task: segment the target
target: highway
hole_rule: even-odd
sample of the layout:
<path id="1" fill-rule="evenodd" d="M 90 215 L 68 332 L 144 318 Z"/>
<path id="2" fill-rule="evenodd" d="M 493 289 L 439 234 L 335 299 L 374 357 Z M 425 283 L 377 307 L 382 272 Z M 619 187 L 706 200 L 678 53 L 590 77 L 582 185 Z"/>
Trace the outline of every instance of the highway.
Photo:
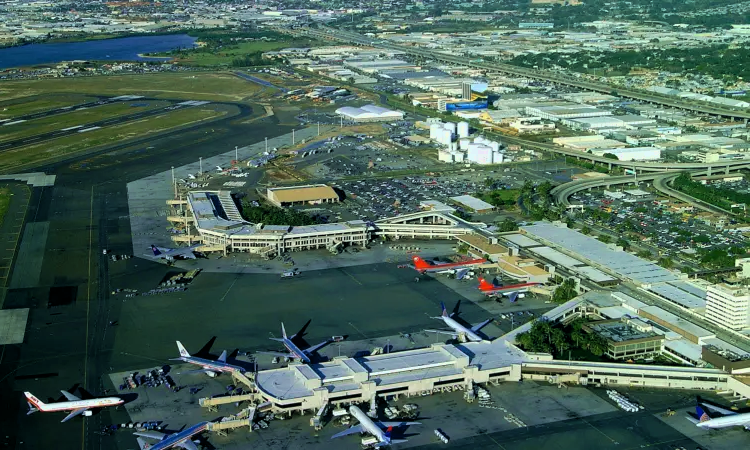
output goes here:
<path id="1" fill-rule="evenodd" d="M 99 121 L 88 123 L 27 137 L 17 139 L 0 143 L 0 152 L 18 147 L 46 141 L 78 133 L 83 133 L 108 126 L 145 118 L 158 115 L 172 110 L 190 106 L 188 105 L 171 105 L 166 107 L 151 110 L 143 111 L 132 114 L 114 117 Z"/>
<path id="2" fill-rule="evenodd" d="M 706 102 L 685 101 L 678 98 L 658 94 L 648 91 L 635 90 L 613 85 L 585 80 L 578 77 L 557 73 L 499 63 L 472 62 L 468 58 L 419 48 L 395 45 L 385 41 L 364 36 L 348 31 L 321 27 L 317 30 L 310 29 L 278 30 L 285 32 L 301 32 L 318 38 L 329 39 L 399 51 L 413 56 L 457 64 L 469 67 L 534 79 L 596 92 L 611 93 L 615 91 L 617 96 L 633 99 L 669 107 L 692 111 L 705 114 L 743 120 L 750 121 L 750 112 L 744 109 L 717 106 Z"/>
<path id="3" fill-rule="evenodd" d="M 734 213 L 690 196 L 674 189 L 669 186 L 669 183 L 679 176 L 679 174 L 670 174 L 670 175 L 658 177 L 654 179 L 653 186 L 655 189 L 666 196 L 674 198 L 681 201 L 692 205 L 697 208 L 707 212 L 722 215 L 732 216 Z"/>

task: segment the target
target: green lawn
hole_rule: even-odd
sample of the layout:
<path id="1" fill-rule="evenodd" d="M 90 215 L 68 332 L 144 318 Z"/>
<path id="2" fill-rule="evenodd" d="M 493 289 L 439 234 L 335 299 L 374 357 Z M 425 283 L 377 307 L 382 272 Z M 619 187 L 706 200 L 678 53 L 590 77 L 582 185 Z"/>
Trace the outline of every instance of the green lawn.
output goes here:
<path id="1" fill-rule="evenodd" d="M 169 102 L 163 101 L 137 102 L 118 102 L 54 115 L 7 126 L 0 127 L 0 142 L 15 139 L 32 136 L 106 119 L 133 114 L 144 111 L 169 106 Z M 145 105 L 136 107 L 130 106 L 135 103 Z"/>
<path id="2" fill-rule="evenodd" d="M 27 96 L 38 94 L 61 93 L 108 95 L 139 95 L 155 98 L 218 101 L 240 101 L 265 89 L 261 86 L 241 79 L 230 73 L 222 72 L 181 72 L 179 73 L 163 73 L 128 75 L 104 76 L 74 78 L 7 81 L 0 82 L 0 98 Z M 24 95 L 17 95 L 20 91 Z"/>
<path id="3" fill-rule="evenodd" d="M 0 188 L 0 226 L 3 223 L 4 217 L 7 212 L 10 202 L 10 189 L 6 188 Z"/>
<path id="4" fill-rule="evenodd" d="M 214 118 L 225 115 L 228 111 L 217 108 L 191 108 L 165 112 L 164 114 L 136 121 L 104 128 L 86 133 L 73 135 L 47 142 L 20 147 L 4 152 L 0 158 L 0 172 L 11 173 L 31 165 L 85 151 L 100 146 L 142 137 L 166 131 L 170 129 Z"/>
<path id="5" fill-rule="evenodd" d="M 250 42 L 243 42 L 230 47 L 222 49 L 216 52 L 204 51 L 200 49 L 191 50 L 184 52 L 185 57 L 178 57 L 177 60 L 181 64 L 213 67 L 222 66 L 229 66 L 235 58 L 241 57 L 252 53 L 273 51 L 284 48 L 296 46 L 295 42 L 291 41 L 273 41 L 269 42 L 263 41 L 252 41 Z"/>
<path id="6" fill-rule="evenodd" d="M 54 109 L 88 102 L 95 99 L 92 97 L 73 95 L 65 95 L 61 96 L 49 96 L 41 98 L 34 98 L 23 101 L 23 99 L 6 102 L 0 103 L 0 119 L 7 119 L 32 113 Z"/>

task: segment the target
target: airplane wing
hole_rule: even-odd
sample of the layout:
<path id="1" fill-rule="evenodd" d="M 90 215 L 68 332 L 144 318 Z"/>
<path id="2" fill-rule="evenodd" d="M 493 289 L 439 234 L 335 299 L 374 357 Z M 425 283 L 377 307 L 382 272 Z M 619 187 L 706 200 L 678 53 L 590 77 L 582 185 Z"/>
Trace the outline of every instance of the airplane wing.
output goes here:
<path id="1" fill-rule="evenodd" d="M 736 415 L 738 414 L 738 412 L 731 410 L 723 408 L 710 404 L 701 402 L 700 405 L 704 406 L 709 409 L 713 411 L 717 412 L 725 416 Z"/>
<path id="2" fill-rule="evenodd" d="M 65 422 L 71 419 L 72 418 L 77 416 L 88 410 L 90 408 L 80 408 L 72 411 L 60 422 Z"/>
<path id="3" fill-rule="evenodd" d="M 67 391 L 63 390 L 61 390 L 61 392 L 65 397 L 68 401 L 80 401 L 81 399 Z"/>
<path id="4" fill-rule="evenodd" d="M 465 269 L 460 269 L 456 271 L 456 273 L 455 277 L 457 280 L 461 280 L 465 278 L 465 277 L 469 271 L 469 269 L 463 268 Z"/>
<path id="5" fill-rule="evenodd" d="M 333 342 L 331 339 L 327 339 L 327 340 L 303 350 L 304 352 L 305 353 L 309 355 L 314 353 L 318 350 Z"/>
<path id="6" fill-rule="evenodd" d="M 151 448 L 152 444 L 149 443 L 140 438 L 141 437 L 137 438 L 137 442 L 139 446 L 140 450 L 148 450 Z"/>
<path id="7" fill-rule="evenodd" d="M 492 322 L 493 319 L 490 318 L 476 325 L 471 327 L 471 331 L 476 332 L 480 330 L 485 326 L 491 322 Z"/>
<path id="8" fill-rule="evenodd" d="M 177 444 L 177 446 L 186 450 L 198 450 L 197 446 L 193 443 L 193 441 L 189 439 L 181 443 Z"/>
<path id="9" fill-rule="evenodd" d="M 419 422 L 409 422 L 401 421 L 397 422 L 389 421 L 385 421 L 383 422 L 379 422 L 382 426 L 386 428 L 389 427 L 397 427 L 406 426 L 417 425 L 421 425 L 421 423 Z"/>
<path id="10" fill-rule="evenodd" d="M 160 441 L 164 439 L 167 435 L 164 433 L 160 433 L 162 432 L 147 430 L 149 431 L 137 431 L 133 433 L 135 436 L 139 436 L 156 440 Z"/>
<path id="11" fill-rule="evenodd" d="M 260 351 L 256 352 L 256 353 L 269 355 L 286 358 L 293 358 L 296 356 L 289 353 L 278 352 L 266 351 Z"/>
<path id="12" fill-rule="evenodd" d="M 425 332 L 432 332 L 442 334 L 451 335 L 455 337 L 459 334 L 456 331 L 452 330 L 444 330 L 430 329 L 426 329 Z"/>
<path id="13" fill-rule="evenodd" d="M 360 424 L 353 426 L 346 430 L 341 432 L 334 435 L 331 439 L 335 439 L 344 436 L 359 433 L 363 433 L 364 429 L 361 424 Z"/>

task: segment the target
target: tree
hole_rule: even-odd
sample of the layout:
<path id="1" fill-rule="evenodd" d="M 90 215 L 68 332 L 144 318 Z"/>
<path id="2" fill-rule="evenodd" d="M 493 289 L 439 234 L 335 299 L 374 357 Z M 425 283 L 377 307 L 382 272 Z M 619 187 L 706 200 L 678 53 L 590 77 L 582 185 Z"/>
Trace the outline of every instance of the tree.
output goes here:
<path id="1" fill-rule="evenodd" d="M 612 242 L 612 240 L 611 236 L 603 234 L 599 236 L 598 237 L 597 239 L 606 244 L 608 244 Z"/>
<path id="2" fill-rule="evenodd" d="M 517 222 L 510 218 L 507 218 L 498 224 L 498 230 L 501 232 L 507 232 L 516 231 L 518 230 L 518 226 Z"/>
<path id="3" fill-rule="evenodd" d="M 550 341 L 553 346 L 557 349 L 558 354 L 559 354 L 568 349 L 570 346 L 568 342 L 567 337 L 563 331 L 558 328 L 556 328 L 551 331 Z"/>
<path id="4" fill-rule="evenodd" d="M 641 250 L 636 253 L 636 254 L 639 258 L 646 259 L 651 259 L 652 257 L 652 255 L 650 251 L 646 250 Z"/>
<path id="5" fill-rule="evenodd" d="M 602 156 L 607 159 L 616 160 L 620 161 L 619 160 L 619 158 L 617 155 L 610 153 L 604 153 Z"/>
<path id="6" fill-rule="evenodd" d="M 493 187 L 495 181 L 490 177 L 489 176 L 485 178 L 484 183 L 485 187 L 489 188 Z"/>
<path id="7" fill-rule="evenodd" d="M 577 295 L 576 287 L 576 283 L 574 279 L 568 278 L 560 285 L 556 288 L 552 295 L 552 301 L 559 303 L 564 303 L 576 297 Z"/>
<path id="8" fill-rule="evenodd" d="M 626 239 L 622 237 L 621 237 L 616 241 L 616 245 L 621 247 L 625 250 L 629 250 L 631 246 L 630 242 Z"/>
<path id="9" fill-rule="evenodd" d="M 592 231 L 591 228 L 585 225 L 581 228 L 580 232 L 586 235 L 589 235 L 591 232 Z"/>
<path id="10" fill-rule="evenodd" d="M 658 260 L 658 264 L 663 267 L 667 269 L 670 269 L 674 267 L 674 263 L 672 259 L 668 257 L 663 257 Z"/>

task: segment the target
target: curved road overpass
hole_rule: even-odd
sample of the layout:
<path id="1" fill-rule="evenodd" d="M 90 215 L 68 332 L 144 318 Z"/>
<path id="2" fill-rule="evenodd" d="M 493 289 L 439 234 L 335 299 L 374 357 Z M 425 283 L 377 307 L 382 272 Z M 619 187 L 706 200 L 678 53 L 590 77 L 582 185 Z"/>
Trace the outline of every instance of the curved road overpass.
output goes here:
<path id="1" fill-rule="evenodd" d="M 410 55 L 445 62 L 496 72 L 546 81 L 556 84 L 569 86 L 585 90 L 607 93 L 616 91 L 618 96 L 685 110 L 711 115 L 743 120 L 747 122 L 750 118 L 750 112 L 745 109 L 718 106 L 705 102 L 687 101 L 670 96 L 662 95 L 648 91 L 636 90 L 603 83 L 599 83 L 557 73 L 499 63 L 472 62 L 465 57 L 411 47 L 397 45 L 344 30 L 332 29 L 322 27 L 318 30 L 307 29 L 298 31 L 323 39 L 330 39 L 400 51 Z"/>

